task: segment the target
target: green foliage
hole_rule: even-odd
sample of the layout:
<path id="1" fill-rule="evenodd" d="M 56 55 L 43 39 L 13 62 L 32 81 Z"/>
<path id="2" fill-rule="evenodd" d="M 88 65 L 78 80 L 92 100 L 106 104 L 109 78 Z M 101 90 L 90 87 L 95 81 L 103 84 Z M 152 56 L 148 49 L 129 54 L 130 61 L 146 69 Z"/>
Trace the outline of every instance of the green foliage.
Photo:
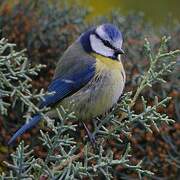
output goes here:
<path id="1" fill-rule="evenodd" d="M 4 177 L 4 175 L 2 175 L 2 179 L 26 179 L 34 177 L 32 175 L 27 172 L 29 172 L 31 171 L 35 162 L 35 160 L 32 154 L 33 150 L 29 150 L 28 147 L 29 146 L 24 146 L 24 142 L 22 141 L 17 148 L 16 153 L 11 155 L 11 156 L 13 160 L 13 164 L 8 164 L 10 163 L 5 162 L 7 166 L 11 168 L 13 171 L 14 172 L 10 172 L 10 176 L 8 177 Z"/>
<path id="2" fill-rule="evenodd" d="M 18 49 L 27 49 L 28 58 L 32 63 L 36 64 L 40 63 L 45 64 L 50 68 L 54 68 L 55 64 L 68 46 L 70 42 L 74 40 L 84 28 L 84 19 L 87 13 L 86 9 L 81 9 L 81 12 L 76 5 L 68 6 L 65 1 L 59 1 L 55 0 L 50 2 L 42 0 L 38 0 L 36 1 L 18 1 L 12 8 L 5 0 L 0 6 L 1 11 L 0 12 L 0 26 L 2 29 L 1 36 L 7 38 L 11 42 L 15 43 Z"/>
<path id="3" fill-rule="evenodd" d="M 164 66 L 177 55 L 180 51 L 178 50 L 167 52 L 166 50 L 167 38 L 163 37 L 158 53 L 154 55 L 150 48 L 150 44 L 146 39 L 145 46 L 149 56 L 149 67 L 146 73 L 142 77 L 134 96 L 132 93 L 128 93 L 122 97 L 120 104 L 117 104 L 111 112 L 104 117 L 101 118 L 94 121 L 95 130 L 94 133 L 98 145 L 95 150 L 90 143 L 91 142 L 78 141 L 79 137 L 74 136 L 74 133 L 77 134 L 79 130 L 77 127 L 77 120 L 73 113 L 69 112 L 61 106 L 61 110 L 57 109 L 59 115 L 59 119 L 55 126 L 54 122 L 51 124 L 52 134 L 41 132 L 41 140 L 47 151 L 46 159 L 36 158 L 30 154 L 33 152 L 24 147 L 24 143 L 20 143 L 16 151 L 12 156 L 13 160 L 12 164 L 6 162 L 6 163 L 12 171 L 9 176 L 2 174 L 1 177 L 3 179 L 12 178 L 16 179 L 21 178 L 28 178 L 30 177 L 36 179 L 46 177 L 53 179 L 81 179 L 85 177 L 92 179 L 96 177 L 103 177 L 107 179 L 110 179 L 118 175 L 118 179 L 121 176 L 116 169 L 119 166 L 129 171 L 134 171 L 138 174 L 140 178 L 153 175 L 153 173 L 147 170 L 141 169 L 142 161 L 134 165 L 130 160 L 131 157 L 130 152 L 130 142 L 127 137 L 126 142 L 119 137 L 120 132 L 124 133 L 128 138 L 131 134 L 134 123 L 141 123 L 145 129 L 152 131 L 152 125 L 158 129 L 158 124 L 163 122 L 168 123 L 173 122 L 173 120 L 167 117 L 165 114 L 156 112 L 159 106 L 164 106 L 170 98 L 166 98 L 159 102 L 157 97 L 155 98 L 155 102 L 153 106 L 148 106 L 144 97 L 142 97 L 142 101 L 144 108 L 140 114 L 136 114 L 132 109 L 137 99 L 145 87 L 151 87 L 156 80 L 163 82 L 163 75 L 170 72 L 174 63 L 169 63 L 172 65 Z M 121 146 L 121 144 L 125 144 L 125 145 L 119 158 L 115 158 L 111 145 L 108 148 L 108 140 L 115 140 L 115 146 Z M 21 60 L 26 60 L 23 54 L 19 53 L 17 54 L 13 49 L 11 52 L 11 56 Z M 32 108 L 33 110 L 34 104 L 30 103 L 32 99 L 26 97 L 21 100 Z M 23 63 L 21 63 L 23 68 L 19 68 L 18 79 L 22 78 L 25 71 Z M 2 47 L 5 46 L 12 47 L 12 44 L 8 44 L 6 40 L 1 40 Z M 163 64 L 161 71 L 157 71 L 160 63 Z M 22 83 L 21 86 L 27 88 L 26 84 Z M 9 70 L 9 66 L 5 66 L 7 72 Z M 31 68 L 26 72 L 34 72 Z M 42 97 L 42 94 L 34 97 Z M 121 116 L 117 113 L 122 112 Z M 3 60 L 3 56 L 1 56 L 1 60 Z M 24 102 L 24 99 L 29 100 Z"/>
<path id="4" fill-rule="evenodd" d="M 176 62 L 177 61 L 172 58 L 180 53 L 180 51 L 178 50 L 168 52 L 164 52 L 167 50 L 167 43 L 169 39 L 170 38 L 163 37 L 161 43 L 160 47 L 156 55 L 153 54 L 149 41 L 146 38 L 145 40 L 146 42 L 144 46 L 145 46 L 145 50 L 148 56 L 148 58 L 150 62 L 150 66 L 148 70 L 141 78 L 142 79 L 136 92 L 133 99 L 133 103 L 134 103 L 142 90 L 147 86 L 152 87 L 153 84 L 157 82 L 161 82 L 165 83 L 166 82 L 163 78 L 162 76 L 165 75 L 173 70 Z M 132 105 L 133 106 L 135 104 L 132 104 Z"/>
<path id="5" fill-rule="evenodd" d="M 35 99 L 40 100 L 44 94 L 42 90 L 39 94 L 35 93 L 37 94 L 32 93 L 31 78 L 32 76 L 36 76 L 42 67 L 45 67 L 42 65 L 38 65 L 34 67 L 29 66 L 27 57 L 24 54 L 25 50 L 19 51 L 15 51 L 15 44 L 10 43 L 9 44 L 7 40 L 3 38 L 3 39 L 0 40 L 0 90 L 0 113 L 3 115 L 7 115 L 7 109 L 10 105 L 15 106 L 17 101 L 21 101 L 21 108 L 23 112 L 24 107 L 29 107 L 30 110 L 34 112 L 36 110 L 37 112 L 37 107 L 33 104 L 33 100 Z"/>
<path id="6" fill-rule="evenodd" d="M 169 110 L 169 104 L 174 103 L 176 111 L 173 114 L 173 118 L 178 120 L 179 115 L 178 108 L 179 101 L 176 97 L 170 98 L 170 92 L 178 90 L 178 61 L 179 50 L 173 50 L 179 48 L 179 26 L 176 26 L 171 32 L 165 28 L 160 31 L 160 36 L 169 35 L 173 37 L 171 41 L 165 37 L 159 39 L 150 24 L 145 23 L 142 14 L 131 14 L 125 17 L 119 15 L 119 12 L 114 12 L 109 21 L 117 25 L 123 33 L 124 41 L 124 46 L 126 54 L 123 58 L 127 77 L 126 92 L 120 100 L 106 116 L 95 119 L 91 125 L 94 127 L 93 134 L 96 138 L 97 144 L 97 149 L 93 148 L 88 139 L 83 133 L 80 123 L 73 113 L 62 107 L 59 113 L 59 117 L 56 121 L 48 119 L 44 114 L 48 109 L 40 110 L 36 105 L 45 93 L 42 91 L 33 90 L 31 84 L 38 88 L 42 87 L 46 87 L 47 83 L 52 75 L 51 68 L 54 68 L 57 61 L 71 41 L 75 39 L 84 28 L 84 19 L 86 11 L 79 11 L 78 7 L 74 6 L 71 8 L 62 3 L 57 5 L 57 0 L 50 4 L 46 1 L 21 1 L 11 8 L 4 2 L 4 10 L 0 12 L 0 27 L 2 27 L 1 35 L 9 39 L 9 41 L 17 44 L 16 49 L 14 44 L 9 43 L 4 39 L 0 39 L 0 96 L 0 112 L 3 116 L 3 124 L 8 123 L 11 125 L 6 125 L 7 133 L 10 126 L 14 126 L 15 123 L 11 120 L 11 116 L 9 112 L 13 112 L 10 106 L 16 110 L 20 118 L 22 113 L 29 119 L 29 112 L 33 113 L 40 112 L 47 121 L 51 131 L 47 132 L 41 131 L 40 141 L 46 153 L 43 157 L 32 151 L 32 147 L 27 147 L 21 142 L 12 156 L 12 163 L 9 159 L 5 164 L 9 167 L 7 171 L 1 175 L 1 179 L 25 179 L 29 178 L 33 179 L 81 179 L 85 177 L 91 179 L 98 178 L 135 178 L 134 174 L 137 174 L 141 179 L 145 176 L 163 176 L 167 173 L 163 166 L 168 167 L 171 176 L 179 164 L 179 150 L 176 146 L 178 140 L 177 135 L 172 133 L 178 131 L 173 126 L 169 126 L 175 121 L 164 113 Z M 137 139 L 140 137 L 134 132 L 137 128 L 141 129 L 140 134 L 144 134 L 143 130 L 151 134 L 157 134 L 157 131 L 163 131 L 159 134 L 160 138 L 150 142 L 144 138 L 140 144 L 132 144 L 132 138 Z M 36 79 L 35 75 L 39 74 L 42 65 L 30 66 L 29 62 L 36 64 L 43 63 L 49 67 L 43 69 L 41 79 Z M 153 148 L 153 159 L 148 159 L 147 149 L 149 148 L 150 143 L 159 144 Z M 162 143 L 161 138 L 168 144 L 168 152 L 164 155 L 165 146 L 163 150 L 159 152 L 158 148 Z M 160 127 L 166 123 L 170 130 L 166 132 Z M 165 163 L 158 156 L 165 156 Z M 102 18 L 99 22 L 107 22 L 107 19 Z M 25 48 L 27 48 L 27 51 L 17 50 Z M 141 156 L 137 156 L 141 149 Z M 28 60 L 24 53 L 28 55 Z M 137 110 L 138 106 L 142 107 Z M 139 161 L 136 159 L 144 159 Z M 144 44 L 144 37 L 146 37 Z"/>
<path id="7" fill-rule="evenodd" d="M 179 139 L 180 115 L 179 111 L 180 107 L 179 105 L 180 100 L 179 96 L 180 88 L 180 78 L 179 74 L 180 68 L 180 57 L 177 53 L 177 58 L 172 58 L 169 56 L 170 59 L 166 58 L 158 58 L 157 62 L 154 67 L 156 75 L 164 71 L 160 66 L 171 66 L 173 72 L 164 74 L 163 79 L 167 82 L 161 83 L 158 79 L 153 82 L 151 88 L 146 88 L 140 93 L 146 98 L 147 104 L 152 106 L 154 103 L 154 97 L 157 96 L 160 102 L 168 96 L 172 97 L 167 104 L 166 108 L 158 107 L 157 112 L 167 112 L 169 116 L 175 120 L 175 124 L 168 126 L 164 125 L 160 127 L 160 131 L 158 134 L 155 130 L 152 135 L 144 130 L 141 126 L 137 126 L 133 129 L 132 138 L 134 150 L 133 151 L 134 156 L 138 159 L 144 158 L 144 168 L 149 169 L 153 169 L 157 178 L 166 178 L 168 174 L 170 179 L 177 178 L 180 165 L 179 157 L 179 147 L 177 139 Z M 119 12 L 114 12 L 110 18 L 110 21 L 117 25 L 123 31 L 125 55 L 123 58 L 127 77 L 126 91 L 130 91 L 135 92 L 135 89 L 140 87 L 141 80 L 147 70 L 150 58 L 146 59 L 149 55 L 147 50 L 145 51 L 143 47 L 144 41 L 144 37 L 147 37 L 148 41 L 150 42 L 153 61 L 158 57 L 159 42 L 163 40 L 158 37 L 163 36 L 172 37 L 172 39 L 166 43 L 166 49 L 167 51 L 179 49 L 180 33 L 180 29 L 179 22 L 175 22 L 171 19 L 163 26 L 159 28 L 155 28 L 145 20 L 142 13 L 131 13 L 126 16 L 121 16 Z M 133 107 L 136 113 L 142 112 L 143 106 L 140 97 L 138 97 L 136 102 Z M 150 71 L 148 75 L 152 75 Z M 175 62 L 173 66 L 170 65 Z"/>

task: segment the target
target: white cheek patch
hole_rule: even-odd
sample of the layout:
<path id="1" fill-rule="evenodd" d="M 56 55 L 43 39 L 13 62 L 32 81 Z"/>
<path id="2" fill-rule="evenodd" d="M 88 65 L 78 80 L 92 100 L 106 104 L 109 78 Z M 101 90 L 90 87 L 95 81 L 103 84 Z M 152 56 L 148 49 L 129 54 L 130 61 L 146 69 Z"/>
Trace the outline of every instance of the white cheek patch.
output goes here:
<path id="1" fill-rule="evenodd" d="M 94 35 L 90 35 L 90 41 L 92 49 L 97 53 L 107 57 L 112 57 L 114 55 L 114 51 L 108 47 L 106 47 L 100 39 L 99 39 Z"/>

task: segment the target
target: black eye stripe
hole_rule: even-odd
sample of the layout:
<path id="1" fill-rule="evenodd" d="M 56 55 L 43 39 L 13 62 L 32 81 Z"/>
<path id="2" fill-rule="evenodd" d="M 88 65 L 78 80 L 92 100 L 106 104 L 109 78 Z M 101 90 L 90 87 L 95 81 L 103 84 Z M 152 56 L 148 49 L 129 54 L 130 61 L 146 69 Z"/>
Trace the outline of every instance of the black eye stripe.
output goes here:
<path id="1" fill-rule="evenodd" d="M 104 45 L 116 51 L 118 49 L 113 46 L 107 41 L 103 39 L 95 32 L 93 34 L 99 39 L 103 42 Z"/>

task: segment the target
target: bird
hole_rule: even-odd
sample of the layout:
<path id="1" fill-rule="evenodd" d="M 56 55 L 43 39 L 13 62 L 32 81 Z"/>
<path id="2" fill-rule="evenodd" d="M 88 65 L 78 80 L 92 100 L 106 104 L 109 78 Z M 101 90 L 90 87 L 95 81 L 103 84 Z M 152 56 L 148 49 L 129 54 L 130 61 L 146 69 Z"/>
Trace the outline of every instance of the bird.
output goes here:
<path id="1" fill-rule="evenodd" d="M 125 53 L 122 48 L 123 39 L 122 34 L 118 27 L 110 23 L 104 23 L 90 28 L 79 36 L 67 49 L 57 63 L 54 75 L 51 82 L 47 88 L 47 92 L 52 94 L 45 95 L 39 104 L 39 108 L 51 107 L 49 111 L 45 114 L 51 118 L 57 118 L 58 116 L 56 108 L 62 107 L 66 108 L 67 107 L 76 114 L 74 115 L 83 122 L 107 113 L 119 99 L 123 92 L 126 79 L 125 71 L 121 59 L 121 55 Z M 41 114 L 39 113 L 32 115 L 27 124 L 26 122 L 19 130 L 18 129 L 9 141 L 8 144 L 12 144 L 17 138 L 40 122 L 43 118 Z"/>

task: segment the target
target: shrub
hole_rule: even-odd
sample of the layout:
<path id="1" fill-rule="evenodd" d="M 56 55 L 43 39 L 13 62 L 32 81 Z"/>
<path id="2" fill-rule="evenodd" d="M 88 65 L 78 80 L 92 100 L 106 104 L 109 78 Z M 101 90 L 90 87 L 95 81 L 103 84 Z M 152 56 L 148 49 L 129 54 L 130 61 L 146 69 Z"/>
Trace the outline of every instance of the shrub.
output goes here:
<path id="1" fill-rule="evenodd" d="M 13 172 L 4 174 L 0 177 L 5 179 L 22 178 L 63 178 L 74 177 L 78 178 L 87 177 L 91 178 L 104 176 L 110 179 L 111 177 L 126 178 L 139 176 L 152 175 L 151 171 L 155 173 L 154 178 L 168 176 L 172 178 L 176 177 L 178 169 L 179 158 L 178 153 L 178 139 L 179 121 L 171 126 L 165 124 L 179 118 L 178 107 L 178 64 L 179 60 L 175 58 L 179 51 L 174 50 L 179 47 L 178 42 L 179 27 L 177 26 L 168 33 L 166 29 L 162 27 L 161 32 L 154 31 L 151 25 L 144 22 L 142 14 L 131 14 L 125 17 L 119 15 L 119 13 L 113 13 L 109 21 L 113 22 L 120 27 L 124 35 L 124 45 L 126 53 L 124 63 L 127 74 L 126 92 L 119 103 L 106 116 L 88 125 L 95 128 L 95 132 L 99 148 L 94 150 L 84 136 L 84 131 L 81 127 L 77 128 L 78 122 L 72 113 L 65 110 L 60 116 L 57 124 L 51 124 L 52 130 L 47 133 L 41 132 L 41 142 L 43 142 L 43 146 L 35 146 L 25 147 L 23 142 L 19 144 L 16 151 L 12 157 L 14 163 L 6 163 Z M 17 49 L 22 49 L 27 48 L 28 61 L 24 55 L 24 51 L 14 51 L 14 45 L 2 39 L 1 48 L 10 50 L 1 51 L 0 60 L 2 70 L 7 73 L 20 70 L 25 67 L 26 72 L 24 77 L 20 72 L 17 77 L 13 75 L 5 77 L 19 79 L 14 85 L 24 93 L 23 96 L 14 96 L 12 89 L 7 88 L 2 80 L 0 89 L 2 92 L 9 91 L 9 94 L 4 92 L 1 105 L 1 121 L 3 125 L 1 128 L 3 160 L 5 156 L 4 155 L 7 150 L 7 146 L 3 145 L 9 137 L 7 129 L 16 125 L 19 126 L 14 119 L 20 119 L 23 112 L 39 111 L 34 103 L 43 96 L 43 91 L 38 93 L 31 90 L 34 88 L 46 87 L 53 73 L 53 69 L 57 61 L 68 45 L 79 33 L 84 27 L 84 12 L 79 11 L 81 15 L 77 15 L 75 6 L 71 11 L 69 7 L 62 6 L 58 7 L 53 5 L 40 3 L 35 4 L 29 1 L 28 3 L 21 2 L 15 5 L 11 8 L 8 4 L 4 5 L 1 11 L 0 22 L 3 28 L 1 34 L 9 39 L 9 41 L 17 44 Z M 40 69 L 39 63 L 47 64 L 48 68 L 42 70 L 37 79 L 33 77 L 33 82 L 29 81 L 32 75 Z M 17 102 L 13 105 L 19 108 L 15 115 L 13 108 L 8 108 L 12 101 Z M 158 35 L 170 35 L 174 38 L 170 41 L 166 38 L 160 39 Z M 11 64 L 11 69 L 3 65 L 8 56 Z M 28 66 L 22 66 L 29 63 L 30 61 L 35 65 L 32 72 Z M 18 59 L 22 61 L 19 66 L 15 65 Z M 25 139 L 27 143 L 29 133 L 26 133 Z M 22 102 L 24 96 L 29 101 Z M 8 116 L 3 115 L 8 109 Z M 21 111 L 19 103 L 24 107 Z M 168 83 L 162 83 L 164 78 Z M 48 74 L 46 77 L 42 76 L 44 73 Z M 100 22 L 107 21 L 101 18 Z M 170 117 L 165 116 L 165 111 Z M 177 60 L 177 64 L 174 64 L 174 60 Z M 129 156 L 131 148 L 132 156 Z M 175 70 L 170 74 L 168 71 Z M 144 42 L 144 37 L 148 38 Z M 172 99 L 167 97 L 172 95 Z M 34 148 L 35 153 L 31 152 Z M 144 159 L 143 163 L 139 160 Z M 29 91 L 23 91 L 25 88 Z M 13 99 L 18 97 L 17 101 Z"/>

